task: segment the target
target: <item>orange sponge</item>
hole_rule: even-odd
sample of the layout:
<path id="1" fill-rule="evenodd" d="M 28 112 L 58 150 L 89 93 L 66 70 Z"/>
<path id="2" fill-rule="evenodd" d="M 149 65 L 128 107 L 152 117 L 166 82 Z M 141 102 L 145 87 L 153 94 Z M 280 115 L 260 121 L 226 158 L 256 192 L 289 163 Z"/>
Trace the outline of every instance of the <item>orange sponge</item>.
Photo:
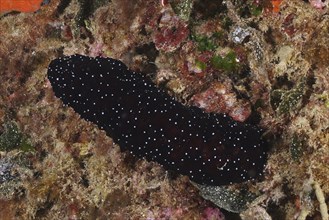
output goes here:
<path id="1" fill-rule="evenodd" d="M 278 13 L 280 10 L 280 6 L 282 2 L 282 0 L 272 0 L 271 3 L 272 1 L 273 8 L 273 12 Z"/>
<path id="2" fill-rule="evenodd" d="M 37 11 L 40 7 L 43 0 L 0 0 L 0 13 L 13 11 L 26 12 L 33 12 Z"/>

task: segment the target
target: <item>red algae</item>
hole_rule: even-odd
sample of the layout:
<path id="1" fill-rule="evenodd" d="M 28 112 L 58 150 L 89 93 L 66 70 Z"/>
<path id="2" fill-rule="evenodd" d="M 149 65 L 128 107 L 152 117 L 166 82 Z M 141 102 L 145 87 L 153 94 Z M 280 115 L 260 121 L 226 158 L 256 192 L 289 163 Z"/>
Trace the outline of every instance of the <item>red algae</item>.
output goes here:
<path id="1" fill-rule="evenodd" d="M 201 93 L 194 95 L 191 99 L 192 105 L 194 105 L 204 109 L 208 112 L 226 113 L 231 116 L 234 120 L 238 121 L 243 122 L 250 116 L 251 110 L 249 104 L 238 101 L 235 95 L 232 90 L 232 87 L 227 83 L 216 83 L 212 85 L 207 90 Z"/>
<path id="2" fill-rule="evenodd" d="M 188 36 L 189 32 L 187 25 L 184 21 L 180 19 L 177 15 L 173 14 L 173 11 L 166 9 L 168 10 L 164 10 L 160 16 L 159 21 L 158 27 L 155 28 L 158 30 L 153 33 L 153 40 L 157 49 L 166 52 L 171 52 L 177 49 L 186 38 Z"/>

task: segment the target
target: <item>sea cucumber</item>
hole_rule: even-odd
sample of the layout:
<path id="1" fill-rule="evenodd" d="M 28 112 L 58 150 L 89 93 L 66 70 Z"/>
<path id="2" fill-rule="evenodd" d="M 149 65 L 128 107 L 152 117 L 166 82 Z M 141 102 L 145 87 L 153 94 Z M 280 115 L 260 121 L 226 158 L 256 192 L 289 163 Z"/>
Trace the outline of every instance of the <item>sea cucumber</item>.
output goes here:
<path id="1" fill-rule="evenodd" d="M 241 182 L 262 176 L 264 166 L 266 162 L 266 151 L 265 144 L 262 138 L 263 130 L 256 126 L 235 121 L 225 114 L 207 113 L 196 107 L 183 105 L 154 84 L 148 77 L 130 70 L 120 61 L 111 58 L 97 57 L 89 57 L 81 55 L 72 55 L 53 60 L 48 67 L 48 78 L 57 97 L 61 99 L 64 104 L 73 108 L 83 119 L 97 124 L 99 128 L 104 130 L 119 145 L 122 150 L 127 150 L 138 157 L 157 162 L 167 169 L 186 175 L 193 181 L 200 184 L 215 185 L 223 185 Z"/>

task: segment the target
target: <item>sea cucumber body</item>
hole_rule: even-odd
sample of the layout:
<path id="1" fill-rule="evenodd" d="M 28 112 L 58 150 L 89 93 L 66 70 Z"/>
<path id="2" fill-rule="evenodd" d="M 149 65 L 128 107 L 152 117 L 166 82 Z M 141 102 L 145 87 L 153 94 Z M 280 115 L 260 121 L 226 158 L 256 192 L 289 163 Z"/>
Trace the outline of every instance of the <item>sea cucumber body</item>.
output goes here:
<path id="1" fill-rule="evenodd" d="M 122 62 L 109 58 L 98 57 L 94 58 L 81 55 L 72 55 L 53 60 L 48 69 L 48 76 L 56 96 L 60 98 L 64 104 L 70 106 L 86 120 L 96 124 L 118 143 L 122 150 L 128 150 L 138 157 L 157 162 L 166 168 L 188 176 L 191 180 L 201 184 L 216 185 L 222 185 L 250 180 L 261 176 L 266 160 L 266 152 L 261 138 L 262 132 L 257 126 L 237 122 L 224 114 L 207 113 L 196 107 L 184 106 L 155 85 L 150 79 L 143 75 L 129 70 Z"/>

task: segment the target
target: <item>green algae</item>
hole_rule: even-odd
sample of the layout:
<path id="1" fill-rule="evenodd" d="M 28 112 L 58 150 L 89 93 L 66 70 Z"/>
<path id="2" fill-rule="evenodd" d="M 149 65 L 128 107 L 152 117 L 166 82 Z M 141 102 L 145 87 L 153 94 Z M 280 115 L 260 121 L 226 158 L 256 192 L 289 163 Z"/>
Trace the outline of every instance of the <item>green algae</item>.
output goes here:
<path id="1" fill-rule="evenodd" d="M 21 144 L 23 139 L 23 135 L 22 134 L 19 130 L 17 125 L 13 122 L 9 122 L 4 124 L 4 130 L 2 134 L 0 136 L 0 150 L 5 151 L 9 151 L 19 147 Z"/>
<path id="2" fill-rule="evenodd" d="M 296 163 L 300 159 L 304 151 L 303 149 L 304 149 L 305 144 L 304 142 L 305 138 L 304 138 L 299 135 L 295 134 L 292 139 L 292 140 L 290 144 L 290 151 L 291 157 Z"/>
<path id="3" fill-rule="evenodd" d="M 219 70 L 223 70 L 226 72 L 231 72 L 237 69 L 238 65 L 236 57 L 236 55 L 233 51 L 229 51 L 225 56 L 221 56 L 217 55 L 213 56 L 211 60 L 211 63 L 214 68 Z"/>
<path id="4" fill-rule="evenodd" d="M 249 6 L 250 13 L 254 16 L 258 16 L 261 15 L 261 14 L 263 10 L 264 9 L 260 6 L 257 6 L 253 4 Z"/>
<path id="5" fill-rule="evenodd" d="M 192 0 L 182 0 L 178 1 L 175 1 L 171 2 L 171 6 L 172 6 L 175 13 L 182 19 L 186 21 L 189 21 L 191 12 L 192 12 L 193 6 L 194 1 Z"/>
<path id="6" fill-rule="evenodd" d="M 197 67 L 198 68 L 203 71 L 207 68 L 207 67 L 206 63 L 199 60 L 196 60 L 195 63 Z"/>
<path id="7" fill-rule="evenodd" d="M 215 44 L 216 37 L 217 39 L 220 35 L 220 33 L 215 33 L 210 37 L 198 35 L 191 35 L 191 39 L 195 41 L 197 43 L 197 47 L 199 51 L 211 51 L 216 49 L 217 47 L 216 42 Z"/>
<path id="8" fill-rule="evenodd" d="M 235 4 L 237 6 L 237 10 L 240 16 L 244 18 L 248 18 L 254 16 L 258 16 L 262 14 L 264 6 L 267 4 L 266 1 L 258 2 L 252 0 L 249 0 L 245 1 L 236 1 Z"/>
<path id="9" fill-rule="evenodd" d="M 276 89 L 271 92 L 271 101 L 272 105 L 278 114 L 279 115 L 281 115 L 289 113 L 289 112 L 298 110 L 300 106 L 300 104 L 305 93 L 305 84 L 304 80 L 303 80 L 290 90 Z"/>
<path id="10" fill-rule="evenodd" d="M 24 152 L 31 151 L 35 148 L 29 143 L 27 139 L 19 129 L 16 123 L 15 123 L 11 121 L 4 124 L 4 128 L 2 133 L 0 136 L 0 150 L 3 151 L 10 151 L 16 149 L 18 149 L 24 151 Z"/>
<path id="11" fill-rule="evenodd" d="M 323 94 L 319 95 L 318 96 L 318 97 L 323 103 L 326 108 L 329 108 L 329 94 L 325 92 Z"/>
<path id="12" fill-rule="evenodd" d="M 225 16 L 221 21 L 223 28 L 228 31 L 234 23 L 233 22 L 230 17 Z"/>

